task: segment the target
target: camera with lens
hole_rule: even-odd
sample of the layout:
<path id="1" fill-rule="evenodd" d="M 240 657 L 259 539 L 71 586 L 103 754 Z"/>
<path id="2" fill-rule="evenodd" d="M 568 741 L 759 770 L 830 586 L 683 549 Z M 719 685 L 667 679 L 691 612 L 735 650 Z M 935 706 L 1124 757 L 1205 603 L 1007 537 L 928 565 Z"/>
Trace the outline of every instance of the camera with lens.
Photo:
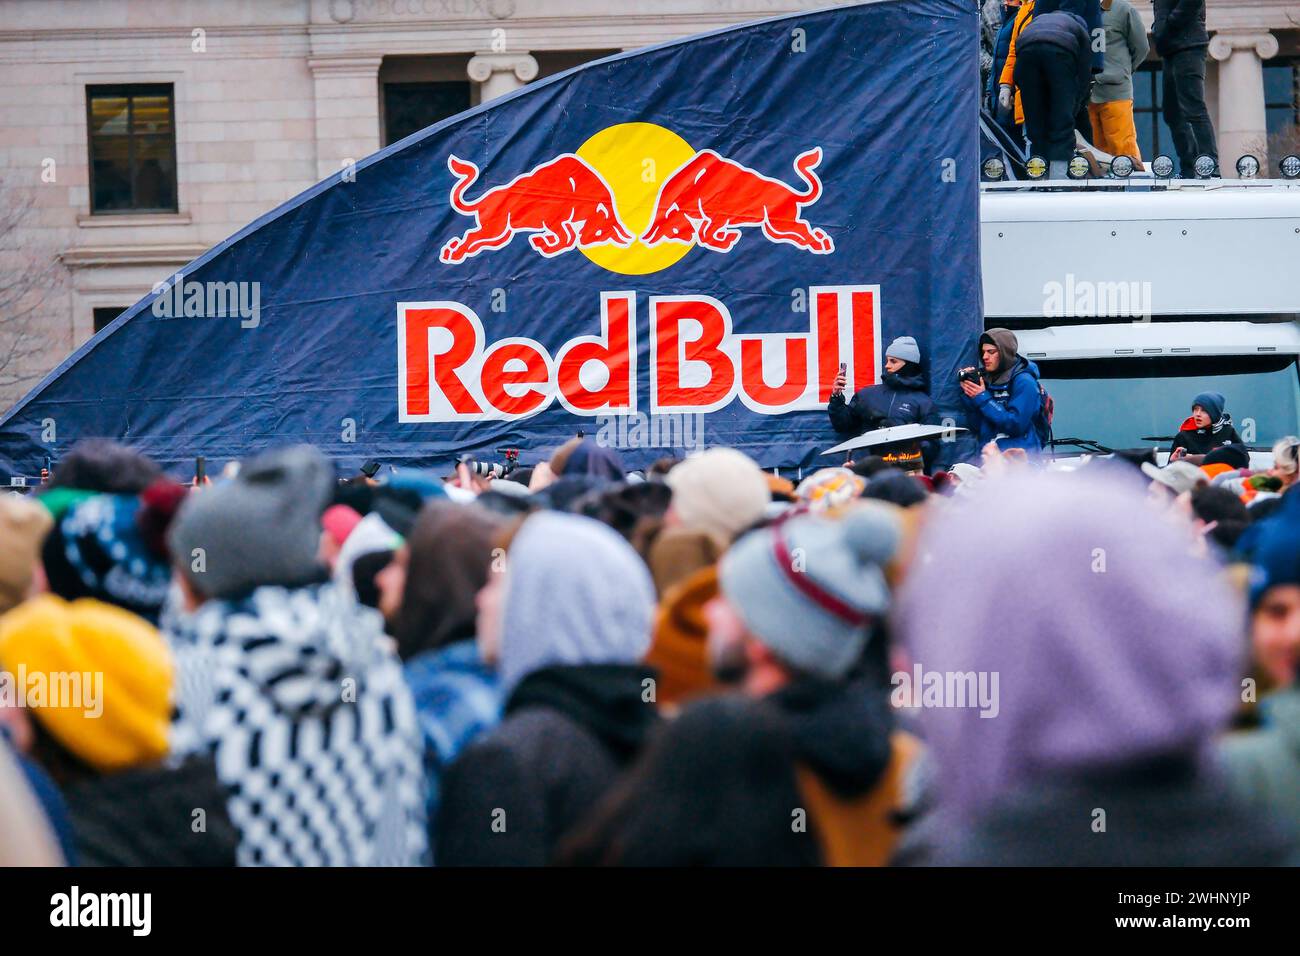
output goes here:
<path id="1" fill-rule="evenodd" d="M 462 454 L 457 460 L 457 464 L 463 464 L 467 467 L 471 474 L 495 479 L 507 476 L 518 467 L 519 449 L 515 448 L 497 449 L 505 458 L 505 462 L 493 462 L 478 460 L 470 453 Z"/>
<path id="2" fill-rule="evenodd" d="M 977 368 L 972 366 L 961 369 L 958 375 L 959 382 L 964 382 L 979 383 L 981 380 L 981 371 Z"/>

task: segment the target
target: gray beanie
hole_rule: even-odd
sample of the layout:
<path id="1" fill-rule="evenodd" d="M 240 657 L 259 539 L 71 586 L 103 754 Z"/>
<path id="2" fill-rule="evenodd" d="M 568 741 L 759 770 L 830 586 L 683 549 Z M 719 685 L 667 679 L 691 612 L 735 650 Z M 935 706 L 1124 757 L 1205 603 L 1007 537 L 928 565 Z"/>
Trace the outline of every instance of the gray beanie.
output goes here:
<path id="1" fill-rule="evenodd" d="M 910 363 L 920 364 L 921 359 L 919 347 L 914 337 L 904 336 L 893 340 L 885 351 L 886 357 L 894 357 Z"/>
<path id="2" fill-rule="evenodd" d="M 860 657 L 866 645 L 868 623 L 888 610 L 890 594 L 881 566 L 895 554 L 902 536 L 898 509 L 883 502 L 859 502 L 837 517 L 803 515 L 755 531 L 741 538 L 725 555 L 719 569 L 719 587 L 755 637 L 788 665 L 811 675 L 834 680 L 842 678 Z"/>
<path id="3" fill-rule="evenodd" d="M 265 453 L 245 462 L 236 478 L 190 494 L 179 511 L 168 534 L 168 542 L 175 561 L 192 586 L 206 596 L 219 599 L 239 597 L 262 585 L 299 586 L 323 575 L 317 556 L 321 531 L 320 516 L 329 501 L 333 482 L 332 467 L 319 451 L 305 445 Z"/>

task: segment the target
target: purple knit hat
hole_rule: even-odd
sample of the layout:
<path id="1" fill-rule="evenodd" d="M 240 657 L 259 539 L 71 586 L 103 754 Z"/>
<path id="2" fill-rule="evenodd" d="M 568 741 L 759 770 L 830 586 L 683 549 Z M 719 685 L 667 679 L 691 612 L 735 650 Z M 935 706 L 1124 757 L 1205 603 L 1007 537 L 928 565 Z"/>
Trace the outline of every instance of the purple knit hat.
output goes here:
<path id="1" fill-rule="evenodd" d="M 936 763 L 943 801 L 961 816 L 973 817 L 1004 793 L 1041 777 L 1104 768 L 1160 754 L 1204 755 L 1210 738 L 1225 725 L 1236 705 L 1245 646 L 1243 601 L 1220 576 L 1215 561 L 1192 556 L 1189 537 L 1144 501 L 1140 488 L 1117 477 L 1094 473 L 1021 475 L 988 481 L 978 495 L 955 503 L 924 531 L 913 566 L 896 602 L 898 627 L 920 672 L 982 672 L 998 674 L 996 717 L 981 717 L 979 708 L 922 708 L 921 721 Z"/>

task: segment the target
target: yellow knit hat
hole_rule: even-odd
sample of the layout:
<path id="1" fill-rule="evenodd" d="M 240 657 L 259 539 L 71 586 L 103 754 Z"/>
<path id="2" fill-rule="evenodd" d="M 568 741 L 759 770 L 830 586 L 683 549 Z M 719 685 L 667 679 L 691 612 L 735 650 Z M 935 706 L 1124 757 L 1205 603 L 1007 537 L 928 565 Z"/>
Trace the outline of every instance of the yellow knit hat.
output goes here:
<path id="1" fill-rule="evenodd" d="M 69 752 L 103 772 L 156 763 L 167 753 L 173 677 L 170 651 L 157 629 L 135 614 L 94 599 L 80 599 L 71 603 L 48 593 L 27 601 L 0 618 L 0 667 L 14 692 L 22 696 L 41 725 Z M 80 699 L 72 698 L 69 691 L 80 683 Z"/>

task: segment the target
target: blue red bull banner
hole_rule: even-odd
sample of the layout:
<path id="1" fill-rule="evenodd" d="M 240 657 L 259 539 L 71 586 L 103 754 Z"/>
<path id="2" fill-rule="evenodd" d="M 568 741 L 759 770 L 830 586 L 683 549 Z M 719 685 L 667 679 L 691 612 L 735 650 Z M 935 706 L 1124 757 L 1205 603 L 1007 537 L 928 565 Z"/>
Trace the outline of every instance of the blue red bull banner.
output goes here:
<path id="1" fill-rule="evenodd" d="M 87 436 L 119 439 L 174 467 L 202 454 L 214 463 L 278 444 L 310 441 L 347 466 L 372 458 L 397 464 L 448 465 L 463 451 L 491 458 L 500 447 L 543 452 L 583 430 L 620 447 L 632 468 L 689 444 L 738 446 L 767 467 L 807 467 L 837 441 L 824 410 L 841 366 L 855 390 L 878 381 L 884 348 L 895 335 L 915 336 L 941 413 L 961 424 L 955 371 L 969 362 L 982 324 L 978 248 L 979 81 L 976 18 L 969 0 L 885 0 L 771 19 L 599 60 L 460 114 L 380 151 L 282 205 L 167 279 L 61 365 L 0 421 L 0 470 L 29 475 Z"/>

